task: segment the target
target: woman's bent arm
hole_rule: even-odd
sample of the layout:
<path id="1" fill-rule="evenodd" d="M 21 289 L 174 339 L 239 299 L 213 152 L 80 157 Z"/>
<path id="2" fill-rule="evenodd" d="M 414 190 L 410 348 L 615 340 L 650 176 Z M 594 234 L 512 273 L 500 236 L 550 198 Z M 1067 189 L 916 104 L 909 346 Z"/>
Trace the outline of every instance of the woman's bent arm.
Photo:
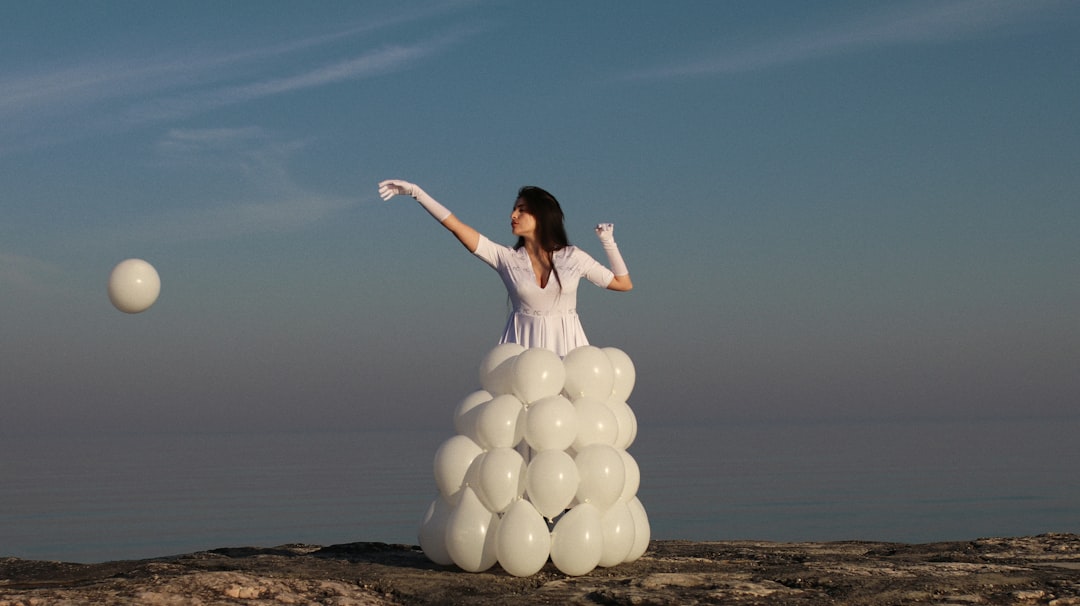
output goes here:
<path id="1" fill-rule="evenodd" d="M 630 291 L 633 287 L 627 266 L 614 240 L 613 233 L 613 223 L 600 223 L 596 228 L 597 235 L 608 258 L 610 266 L 614 276 L 607 286 L 607 289 L 617 291 Z"/>
<path id="2" fill-rule="evenodd" d="M 614 276 L 613 278 L 606 288 L 609 290 L 624 292 L 632 290 L 633 286 L 629 274 Z"/>

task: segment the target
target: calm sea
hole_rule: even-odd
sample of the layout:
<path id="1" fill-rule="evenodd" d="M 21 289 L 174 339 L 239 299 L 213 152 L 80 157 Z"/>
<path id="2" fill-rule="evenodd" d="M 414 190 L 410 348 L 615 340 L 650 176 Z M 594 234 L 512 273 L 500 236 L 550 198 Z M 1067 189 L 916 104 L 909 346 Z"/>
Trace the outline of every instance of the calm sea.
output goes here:
<path id="1" fill-rule="evenodd" d="M 1052 532 L 1080 532 L 1079 419 L 933 421 L 642 427 L 631 450 L 642 471 L 639 495 L 648 512 L 655 539 L 868 540 L 919 542 Z M 5 438 L 0 444 L 0 556 L 85 562 L 173 555 L 226 546 L 274 546 L 287 543 L 329 544 L 368 541 L 415 544 L 418 523 L 435 493 L 431 457 L 449 431 L 360 431 L 333 433 L 126 435 Z"/>

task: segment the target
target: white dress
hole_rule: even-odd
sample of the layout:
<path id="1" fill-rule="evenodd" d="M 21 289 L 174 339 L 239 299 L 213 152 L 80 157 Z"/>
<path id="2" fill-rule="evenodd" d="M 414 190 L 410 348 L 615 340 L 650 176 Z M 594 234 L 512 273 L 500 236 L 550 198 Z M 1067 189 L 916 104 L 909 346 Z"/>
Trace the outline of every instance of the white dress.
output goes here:
<path id="1" fill-rule="evenodd" d="M 538 347 L 549 349 L 561 356 L 578 347 L 589 344 L 576 311 L 576 299 L 579 280 L 583 277 L 601 288 L 606 288 L 614 276 L 613 272 L 592 258 L 589 254 L 574 246 L 568 246 L 553 253 L 553 264 L 558 273 L 559 279 L 552 273 L 544 288 L 540 287 L 525 248 L 516 250 L 492 242 L 481 234 L 474 254 L 498 272 L 510 296 L 512 308 L 500 343 L 516 343 L 528 348 Z"/>

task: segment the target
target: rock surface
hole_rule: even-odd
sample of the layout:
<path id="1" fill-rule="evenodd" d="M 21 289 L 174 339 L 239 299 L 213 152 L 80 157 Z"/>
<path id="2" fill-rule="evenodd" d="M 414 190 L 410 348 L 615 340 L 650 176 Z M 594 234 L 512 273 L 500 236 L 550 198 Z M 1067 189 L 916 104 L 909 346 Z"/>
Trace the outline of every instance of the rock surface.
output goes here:
<path id="1" fill-rule="evenodd" d="M 1051 534 L 1034 537 L 1004 538 L 916 545 L 872 542 L 783 543 L 744 541 L 699 542 L 655 540 L 640 560 L 576 577 L 562 575 L 549 563 L 540 573 L 528 578 L 512 577 L 498 568 L 474 574 L 431 564 L 415 546 L 360 543 L 330 546 L 287 545 L 275 548 L 228 548 L 173 557 L 85 565 L 0 558 L 0 606 L 60 604 L 124 605 L 129 604 L 316 604 L 339 605 L 436 604 L 484 605 L 521 604 L 601 604 L 610 605 L 775 604 L 1013 604 L 1080 605 L 1080 534 Z"/>

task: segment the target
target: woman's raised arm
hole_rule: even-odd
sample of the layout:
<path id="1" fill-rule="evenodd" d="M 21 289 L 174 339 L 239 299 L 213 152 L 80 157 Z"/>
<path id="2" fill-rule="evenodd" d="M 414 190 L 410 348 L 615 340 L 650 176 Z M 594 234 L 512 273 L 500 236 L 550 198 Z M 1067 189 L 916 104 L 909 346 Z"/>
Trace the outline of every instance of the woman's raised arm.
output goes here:
<path id="1" fill-rule="evenodd" d="M 614 276 L 611 282 L 607 285 L 607 289 L 617 291 L 630 291 L 633 287 L 627 266 L 614 240 L 613 233 L 613 223 L 600 223 L 595 230 L 608 257 L 609 263 Z"/>
<path id="2" fill-rule="evenodd" d="M 437 220 L 446 228 L 471 252 L 475 252 L 479 243 L 479 234 L 475 229 L 461 221 L 446 208 L 435 200 L 421 188 L 415 184 L 400 180 L 387 180 L 379 183 L 379 193 L 384 200 L 388 200 L 395 195 L 409 195 L 415 199 Z"/>

